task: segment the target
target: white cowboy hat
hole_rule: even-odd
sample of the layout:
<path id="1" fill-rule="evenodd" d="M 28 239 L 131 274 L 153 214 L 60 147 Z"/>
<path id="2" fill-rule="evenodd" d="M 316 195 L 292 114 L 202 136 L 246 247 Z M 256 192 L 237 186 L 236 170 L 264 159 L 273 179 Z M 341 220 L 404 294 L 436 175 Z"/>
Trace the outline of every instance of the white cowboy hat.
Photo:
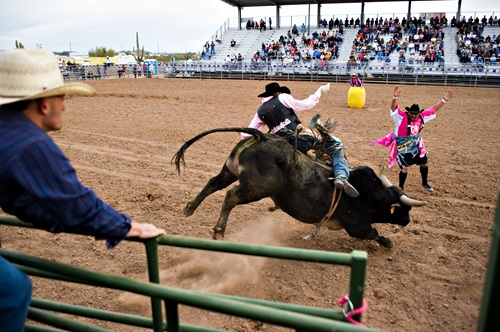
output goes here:
<path id="1" fill-rule="evenodd" d="M 72 94 L 88 96 L 95 94 L 95 90 L 90 86 L 86 84 L 77 82 L 65 84 L 55 54 L 50 51 L 38 49 L 16 49 L 14 50 L 4 51 L 0 52 L 0 105 L 11 103 L 24 100 L 30 100 L 68 94 Z"/>

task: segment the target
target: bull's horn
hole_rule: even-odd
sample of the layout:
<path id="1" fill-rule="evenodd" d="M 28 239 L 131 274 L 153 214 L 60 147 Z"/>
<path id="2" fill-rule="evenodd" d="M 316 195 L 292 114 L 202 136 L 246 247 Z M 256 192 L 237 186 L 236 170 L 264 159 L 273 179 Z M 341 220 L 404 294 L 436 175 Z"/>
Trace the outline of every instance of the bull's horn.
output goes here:
<path id="1" fill-rule="evenodd" d="M 409 206 L 416 207 L 421 207 L 426 205 L 427 203 L 427 201 L 421 201 L 410 198 L 408 196 L 404 195 L 403 195 L 400 197 L 400 201 L 405 204 Z"/>
<path id="2" fill-rule="evenodd" d="M 387 187 L 391 187 L 392 185 L 392 184 L 386 176 L 385 173 L 387 169 L 387 167 L 385 166 L 383 166 L 380 172 L 380 173 L 379 177 L 383 184 L 383 185 Z"/>

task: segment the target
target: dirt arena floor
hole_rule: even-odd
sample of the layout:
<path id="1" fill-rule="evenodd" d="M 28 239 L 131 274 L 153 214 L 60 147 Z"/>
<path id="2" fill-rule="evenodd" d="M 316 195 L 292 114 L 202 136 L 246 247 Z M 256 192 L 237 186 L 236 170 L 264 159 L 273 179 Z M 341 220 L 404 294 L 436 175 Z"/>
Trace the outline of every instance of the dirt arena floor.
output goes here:
<path id="1" fill-rule="evenodd" d="M 421 188 L 418 168 L 412 168 L 407 180 L 406 193 L 413 198 L 427 200 L 429 205 L 411 210 L 412 222 L 406 227 L 377 225 L 378 232 L 394 241 L 394 248 L 386 249 L 373 242 L 351 238 L 343 231 L 322 230 L 318 240 L 305 241 L 300 237 L 313 230 L 312 226 L 300 223 L 280 211 L 267 212 L 272 203 L 269 199 L 235 208 L 230 216 L 225 239 L 229 241 L 343 252 L 362 250 L 368 252 L 368 267 L 365 294 L 369 307 L 362 320 L 369 327 L 393 331 L 475 331 L 478 319 L 500 180 L 499 89 L 481 89 L 454 87 L 455 97 L 444 106 L 422 132 L 430 159 L 429 181 L 436 191 L 431 195 Z M 184 79 L 117 79 L 88 82 L 99 92 L 93 97 L 67 97 L 64 129 L 51 135 L 73 163 L 81 180 L 117 209 L 130 215 L 137 221 L 151 222 L 164 228 L 168 234 L 210 239 L 212 226 L 216 222 L 225 191 L 215 193 L 204 201 L 192 217 L 184 217 L 183 208 L 221 168 L 229 152 L 240 138 L 236 133 L 213 134 L 195 143 L 186 153 L 187 169 L 179 176 L 170 162 L 174 154 L 185 141 L 203 131 L 218 127 L 247 126 L 261 102 L 257 95 L 264 91 L 265 81 L 231 81 Z M 161 284 L 176 287 L 337 309 L 337 300 L 348 291 L 348 268 L 230 255 L 176 248 L 160 248 Z M 332 116 L 341 123 L 336 135 L 343 140 L 351 166 L 368 165 L 378 171 L 386 162 L 389 149 L 369 143 L 394 130 L 389 110 L 394 85 L 366 85 L 367 96 L 364 110 L 354 110 L 347 107 L 348 84 L 332 84 L 330 91 L 315 109 L 298 115 L 306 125 L 317 112 L 325 119 Z M 144 280 L 148 279 L 143 245 L 126 241 L 112 250 L 107 250 L 104 243 L 89 237 L 61 234 L 55 235 L 41 231 L 1 227 L 1 240 L 4 248 L 104 272 Z M 141 315 L 149 315 L 149 299 L 131 294 L 34 278 L 34 296 Z M 236 331 L 288 331 L 272 325 L 181 307 L 180 322 Z M 429 107 L 441 99 L 445 87 L 421 87 L 403 86 L 399 101 L 404 107 L 418 102 L 422 107 Z M 310 82 L 285 82 L 295 97 L 302 100 L 322 84 Z M 89 321 L 119 331 L 136 331 L 140 329 L 113 324 Z M 388 178 L 397 185 L 398 169 L 394 167 L 388 171 Z"/>

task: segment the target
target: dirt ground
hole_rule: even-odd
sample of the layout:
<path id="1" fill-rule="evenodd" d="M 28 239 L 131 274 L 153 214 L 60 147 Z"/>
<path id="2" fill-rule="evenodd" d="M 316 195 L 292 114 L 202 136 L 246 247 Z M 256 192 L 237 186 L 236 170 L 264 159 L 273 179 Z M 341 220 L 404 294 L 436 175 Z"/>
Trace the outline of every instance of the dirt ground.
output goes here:
<path id="1" fill-rule="evenodd" d="M 376 225 L 378 232 L 394 241 L 394 248 L 386 249 L 373 242 L 351 238 L 343 231 L 322 230 L 318 240 L 305 241 L 300 238 L 314 227 L 298 222 L 280 211 L 269 213 L 270 199 L 235 208 L 229 219 L 225 240 L 229 241 L 343 252 L 362 250 L 368 252 L 368 267 L 365 294 L 369 307 L 362 320 L 367 326 L 392 331 L 475 331 L 479 313 L 500 179 L 499 90 L 453 87 L 455 97 L 444 106 L 422 132 L 430 158 L 429 181 L 436 191 L 431 195 L 421 188 L 418 168 L 411 168 L 405 190 L 410 197 L 429 201 L 428 206 L 411 210 L 412 222 L 407 226 Z M 218 215 L 225 191 L 215 193 L 204 201 L 192 217 L 184 217 L 183 208 L 221 168 L 229 152 L 239 139 L 237 133 L 220 133 L 211 135 L 194 144 L 186 153 L 187 169 L 179 176 L 170 162 L 173 155 L 186 140 L 203 131 L 218 127 L 247 126 L 260 103 L 259 95 L 268 81 L 235 81 L 180 79 L 117 79 L 88 82 L 99 92 L 93 97 L 67 97 L 64 129 L 52 135 L 74 165 L 81 180 L 117 209 L 130 215 L 137 221 L 151 222 L 164 228 L 168 234 L 209 239 Z M 221 254 L 177 248 L 160 248 L 161 281 L 164 285 L 321 307 L 340 309 L 336 300 L 348 291 L 348 268 L 341 267 Z M 147 276 L 145 253 L 141 244 L 126 242 L 109 251 L 102 242 L 86 237 L 15 228 L 1 227 L 1 240 L 4 248 L 104 272 L 145 280 Z M 351 166 L 369 165 L 378 171 L 386 162 L 388 149 L 369 144 L 394 129 L 388 110 L 393 90 L 393 85 L 366 85 L 367 96 L 364 110 L 354 110 L 347 107 L 348 84 L 332 84 L 331 90 L 314 110 L 299 114 L 305 124 L 318 112 L 323 118 L 334 117 L 341 123 L 336 135 L 344 142 Z M 131 294 L 33 278 L 35 296 L 55 300 L 149 316 L 149 299 Z M 272 325 L 181 307 L 180 322 L 236 331 L 286 331 Z M 416 103 L 427 108 L 440 100 L 445 87 L 419 87 L 402 85 L 401 106 Z M 285 82 L 297 99 L 305 98 L 322 84 L 312 82 Z M 119 331 L 137 331 L 137 328 L 91 321 L 102 326 Z M 389 180 L 397 184 L 398 168 L 393 166 L 388 173 Z"/>

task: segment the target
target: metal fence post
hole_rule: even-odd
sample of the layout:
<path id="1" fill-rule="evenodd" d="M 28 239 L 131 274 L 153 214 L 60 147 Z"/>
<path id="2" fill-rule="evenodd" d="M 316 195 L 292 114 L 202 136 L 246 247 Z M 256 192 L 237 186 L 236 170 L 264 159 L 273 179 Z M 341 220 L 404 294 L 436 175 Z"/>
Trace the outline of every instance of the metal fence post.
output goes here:
<path id="1" fill-rule="evenodd" d="M 367 265 L 367 253 L 363 251 L 352 250 L 353 259 L 352 261 L 351 270 L 349 296 L 355 309 L 360 308 L 362 304 L 363 299 Z M 359 322 L 361 321 L 361 314 L 352 317 Z"/>
<path id="2" fill-rule="evenodd" d="M 158 244 L 156 239 L 148 239 L 144 243 L 146 250 L 148 269 L 149 281 L 155 283 L 160 284 L 159 272 L 158 251 Z M 160 299 L 151 297 L 151 304 L 153 323 L 154 331 L 159 332 L 163 331 L 163 324 L 162 303 Z"/>
<path id="3" fill-rule="evenodd" d="M 497 300 L 500 296 L 500 286 L 498 283 L 498 278 L 500 275 L 500 266 L 499 262 L 500 256 L 500 192 L 498 198 L 495 218 L 493 228 L 493 232 L 487 272 L 485 281 L 479 318 L 477 332 L 498 331 L 500 330 L 500 320 L 498 316 Z"/>

